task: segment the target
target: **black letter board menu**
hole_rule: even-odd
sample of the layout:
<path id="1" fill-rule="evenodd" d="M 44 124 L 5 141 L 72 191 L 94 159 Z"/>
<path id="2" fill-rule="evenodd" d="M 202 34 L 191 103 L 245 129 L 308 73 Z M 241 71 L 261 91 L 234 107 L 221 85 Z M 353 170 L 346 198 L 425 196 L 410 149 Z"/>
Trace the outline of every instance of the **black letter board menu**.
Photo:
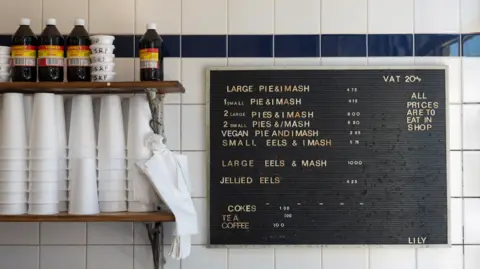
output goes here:
<path id="1" fill-rule="evenodd" d="M 208 88 L 209 182 L 209 246 L 252 245 L 357 245 L 449 244 L 448 222 L 447 153 L 446 67 L 418 67 L 360 67 L 268 68 L 212 68 L 207 71 Z"/>

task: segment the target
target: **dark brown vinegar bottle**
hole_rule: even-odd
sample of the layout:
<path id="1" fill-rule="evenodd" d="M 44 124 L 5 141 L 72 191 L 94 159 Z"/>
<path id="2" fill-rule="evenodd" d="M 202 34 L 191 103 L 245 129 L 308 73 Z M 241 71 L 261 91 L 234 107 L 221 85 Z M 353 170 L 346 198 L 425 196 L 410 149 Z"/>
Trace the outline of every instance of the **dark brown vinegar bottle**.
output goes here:
<path id="1" fill-rule="evenodd" d="M 139 42 L 140 70 L 140 81 L 164 81 L 163 60 L 163 41 L 156 31 L 157 28 L 155 23 L 148 23 L 147 26 L 147 31 L 142 37 Z"/>
<path id="2" fill-rule="evenodd" d="M 84 26 L 86 22 L 82 19 L 76 19 L 74 23 L 75 27 L 74 28 L 69 35 L 66 41 L 67 60 L 67 81 L 91 81 L 90 62 L 90 46 L 91 42 L 87 31 Z"/>
<path id="3" fill-rule="evenodd" d="M 39 37 L 38 56 L 38 75 L 39 81 L 64 82 L 64 39 L 63 37 L 56 27 L 56 19 L 47 19 L 46 26 Z"/>
<path id="4" fill-rule="evenodd" d="M 30 19 L 22 18 L 19 27 L 12 37 L 11 56 L 12 54 L 11 63 L 11 77 L 13 82 L 37 82 L 37 49 L 38 41 L 36 36 L 30 28 Z"/>

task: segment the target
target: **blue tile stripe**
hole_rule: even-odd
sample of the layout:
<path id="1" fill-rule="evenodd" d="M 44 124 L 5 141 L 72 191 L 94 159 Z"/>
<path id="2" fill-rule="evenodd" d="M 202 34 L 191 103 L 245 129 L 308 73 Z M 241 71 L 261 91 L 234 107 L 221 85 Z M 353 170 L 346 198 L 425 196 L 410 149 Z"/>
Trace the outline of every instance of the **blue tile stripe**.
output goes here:
<path id="1" fill-rule="evenodd" d="M 286 58 L 299 57 L 406 57 L 410 56 L 425 57 L 433 56 L 440 57 L 453 57 L 457 56 L 472 57 L 480 57 L 480 34 L 369 34 L 349 35 L 345 34 L 313 35 L 163 35 L 165 57 L 203 58 L 228 57 L 243 57 L 247 58 L 272 57 L 281 57 Z M 141 36 L 137 35 L 116 35 L 114 45 L 116 46 L 115 53 L 117 57 L 138 57 L 138 42 Z M 10 45 L 11 35 L 0 35 L 0 45 Z"/>

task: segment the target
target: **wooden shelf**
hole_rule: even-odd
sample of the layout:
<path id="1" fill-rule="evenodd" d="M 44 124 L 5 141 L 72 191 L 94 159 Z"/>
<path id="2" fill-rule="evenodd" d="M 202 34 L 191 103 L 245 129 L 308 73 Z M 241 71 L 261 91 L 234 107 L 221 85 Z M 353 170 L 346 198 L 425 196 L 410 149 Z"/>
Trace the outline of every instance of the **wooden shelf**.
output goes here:
<path id="1" fill-rule="evenodd" d="M 117 213 L 102 213 L 95 215 L 71 215 L 66 213 L 62 213 L 54 215 L 0 215 L 0 222 L 171 222 L 175 221 L 174 215 L 168 212 L 147 212 L 143 213 L 125 212 L 121 212 Z"/>
<path id="2" fill-rule="evenodd" d="M 181 83 L 177 81 L 147 81 L 143 82 L 0 82 L 0 93 L 7 92 L 31 93 L 42 92 L 60 94 L 116 94 L 139 93 L 148 88 L 153 88 L 157 89 L 159 94 L 178 93 L 184 93 L 185 89 Z"/>

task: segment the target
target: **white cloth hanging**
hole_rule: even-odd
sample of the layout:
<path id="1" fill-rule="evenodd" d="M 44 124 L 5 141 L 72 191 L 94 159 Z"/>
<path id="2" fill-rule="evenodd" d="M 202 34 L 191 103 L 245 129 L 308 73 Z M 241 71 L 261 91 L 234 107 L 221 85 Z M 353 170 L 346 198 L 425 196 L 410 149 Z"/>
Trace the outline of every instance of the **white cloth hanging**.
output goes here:
<path id="1" fill-rule="evenodd" d="M 175 238 L 169 254 L 173 259 L 183 259 L 189 256 L 191 245 L 191 236 L 198 233 L 198 221 L 197 216 L 190 193 L 191 189 L 191 185 L 189 181 L 187 156 L 175 154 L 169 150 L 163 142 L 163 137 L 159 135 L 154 134 L 147 139 L 147 143 L 153 152 L 153 156 L 144 163 L 137 163 L 137 165 L 148 178 L 153 187 L 157 193 L 170 209 L 174 215 L 176 220 Z"/>

